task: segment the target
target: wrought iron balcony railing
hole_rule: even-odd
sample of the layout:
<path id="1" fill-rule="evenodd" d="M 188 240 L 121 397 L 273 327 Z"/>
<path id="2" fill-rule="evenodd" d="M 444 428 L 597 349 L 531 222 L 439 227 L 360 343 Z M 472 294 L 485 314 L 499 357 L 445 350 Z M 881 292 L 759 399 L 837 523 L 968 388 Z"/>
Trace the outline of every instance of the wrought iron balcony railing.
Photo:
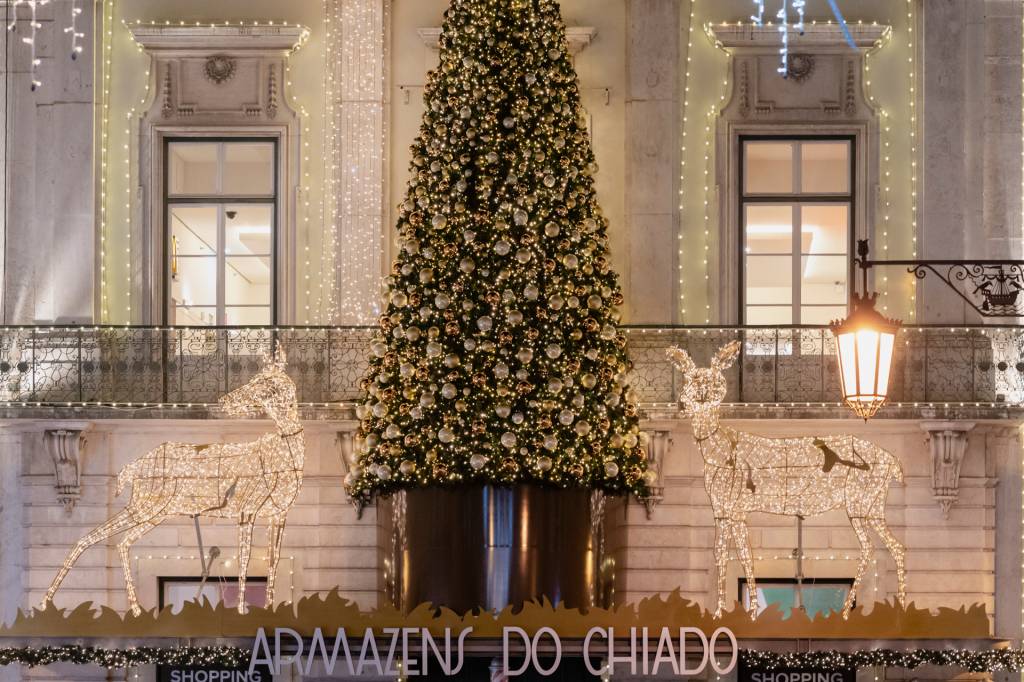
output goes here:
<path id="1" fill-rule="evenodd" d="M 245 383 L 259 369 L 261 355 L 277 342 L 288 352 L 290 373 L 297 383 L 300 403 L 311 405 L 350 403 L 358 398 L 373 328 L 312 328 L 0 327 L 0 406 L 151 405 L 196 406 L 215 402 L 219 396 Z M 630 352 L 634 365 L 632 384 L 642 405 L 675 404 L 683 380 L 666 359 L 665 349 L 672 344 L 686 348 L 699 364 L 707 364 L 715 348 L 737 339 L 744 343 L 742 360 L 730 371 L 728 403 L 837 405 L 840 396 L 831 332 L 823 328 L 800 327 L 761 328 L 629 327 Z M 909 404 L 1024 405 L 1024 327 L 908 327 L 901 332 L 890 391 L 891 402 Z"/>

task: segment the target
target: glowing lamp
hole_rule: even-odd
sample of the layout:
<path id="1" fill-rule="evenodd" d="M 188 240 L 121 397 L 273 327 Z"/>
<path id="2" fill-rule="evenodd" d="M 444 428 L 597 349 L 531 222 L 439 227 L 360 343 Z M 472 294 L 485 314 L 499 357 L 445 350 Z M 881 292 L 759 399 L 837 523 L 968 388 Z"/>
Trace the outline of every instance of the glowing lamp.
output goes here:
<path id="1" fill-rule="evenodd" d="M 868 421 L 887 402 L 896 336 L 902 322 L 886 318 L 874 308 L 878 294 L 853 295 L 851 313 L 845 320 L 833 322 L 831 329 L 835 339 L 842 393 L 845 403 L 859 416 Z"/>

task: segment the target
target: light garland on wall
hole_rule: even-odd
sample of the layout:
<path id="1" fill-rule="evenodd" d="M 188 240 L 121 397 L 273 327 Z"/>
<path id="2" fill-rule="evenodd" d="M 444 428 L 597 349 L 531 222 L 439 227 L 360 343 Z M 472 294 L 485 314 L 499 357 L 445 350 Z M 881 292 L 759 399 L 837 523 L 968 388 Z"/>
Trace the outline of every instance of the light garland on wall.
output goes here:
<path id="1" fill-rule="evenodd" d="M 870 104 L 877 111 L 880 118 L 881 142 L 881 180 L 880 184 L 882 217 L 881 226 L 881 246 L 884 260 L 889 258 L 889 236 L 892 204 L 891 189 L 892 145 L 891 124 L 888 111 L 880 106 L 873 93 L 871 75 L 871 61 L 876 53 L 888 42 L 892 34 L 892 30 L 889 26 L 882 36 L 864 56 L 864 69 L 865 93 Z M 881 276 L 881 307 L 883 312 L 888 311 L 889 291 L 889 276 L 883 268 Z"/>
<path id="2" fill-rule="evenodd" d="M 111 104 L 110 99 L 114 0 L 104 0 L 103 15 L 103 30 L 101 76 L 100 171 L 100 194 L 99 201 L 100 223 L 100 293 L 101 321 L 110 322 L 110 286 L 108 275 L 107 243 L 110 237 L 109 230 L 108 196 L 110 156 L 109 149 L 110 132 L 109 121 Z"/>
<path id="3" fill-rule="evenodd" d="M 917 111 L 917 56 L 918 52 L 914 37 L 914 0 L 907 0 L 907 45 L 910 52 L 908 56 L 908 62 L 910 70 L 909 79 L 910 103 L 910 154 L 911 176 L 911 259 L 916 260 L 918 256 L 918 246 L 917 227 L 918 223 L 917 198 L 917 173 L 918 145 L 917 134 L 918 130 Z M 916 315 L 918 283 L 916 276 L 908 275 L 912 287 L 909 317 L 911 322 L 915 319 Z"/>
<path id="4" fill-rule="evenodd" d="M 337 265 L 338 195 L 338 131 L 329 123 L 335 120 L 336 101 L 338 96 L 337 72 L 339 58 L 339 46 L 343 30 L 339 15 L 339 3 L 334 0 L 323 0 L 324 28 L 324 71 L 323 86 L 324 94 L 322 114 L 323 195 L 320 202 L 321 244 L 318 310 L 321 322 L 334 323 L 337 315 L 335 292 L 337 281 L 334 269 Z"/>
<path id="5" fill-rule="evenodd" d="M 126 507 L 80 539 L 68 555 L 46 593 L 42 605 L 44 610 L 52 600 L 64 579 L 85 550 L 117 534 L 125 533 L 118 546 L 130 608 L 135 617 L 141 614 L 128 558 L 131 545 L 166 519 L 175 516 L 239 519 L 239 593 L 244 594 L 254 526 L 259 517 L 268 519 L 270 540 L 266 600 L 268 607 L 274 604 L 275 580 L 286 519 L 303 483 L 305 444 L 296 398 L 296 386 L 287 374 L 285 354 L 280 349 L 273 358 L 267 356 L 262 371 L 246 385 L 222 397 L 219 403 L 229 415 L 250 417 L 265 413 L 275 424 L 277 431 L 250 443 L 217 443 L 206 445 L 167 442 L 124 467 L 117 476 L 118 494 L 129 484 L 132 494 Z M 239 599 L 238 612 L 245 613 L 245 600 Z"/>
<path id="6" fill-rule="evenodd" d="M 718 349 L 709 368 L 698 368 L 686 351 L 674 346 L 666 354 L 685 378 L 682 399 L 693 423 L 693 434 L 704 463 L 704 478 L 714 514 L 716 529 L 715 557 L 717 570 L 717 618 L 726 610 L 726 575 L 729 545 L 734 543 L 750 589 L 749 611 L 753 617 L 758 613 L 756 584 L 746 518 L 752 512 L 801 517 L 813 516 L 840 509 L 846 512 L 862 550 L 855 577 L 843 607 L 843 618 L 848 618 L 864 575 L 874 556 L 868 530 L 876 531 L 897 564 L 898 602 L 906 606 L 905 547 L 891 534 L 884 516 L 889 483 L 903 478 L 901 465 L 894 455 L 867 441 L 849 436 L 786 438 L 765 438 L 720 424 L 720 409 L 728 389 L 724 372 L 734 364 L 743 346 L 737 340 Z"/>
<path id="7" fill-rule="evenodd" d="M 679 190 L 680 200 L 679 207 L 681 222 L 678 236 L 678 260 L 680 308 L 680 320 L 684 325 L 687 320 L 687 312 L 684 251 L 685 247 L 685 220 L 682 216 L 686 206 L 686 192 L 685 185 L 686 179 L 687 127 L 690 99 L 690 81 L 693 56 L 693 35 L 695 20 L 695 12 L 696 0 L 690 0 L 689 22 L 687 32 L 687 47 L 683 86 L 683 100 L 681 163 L 680 185 Z"/>

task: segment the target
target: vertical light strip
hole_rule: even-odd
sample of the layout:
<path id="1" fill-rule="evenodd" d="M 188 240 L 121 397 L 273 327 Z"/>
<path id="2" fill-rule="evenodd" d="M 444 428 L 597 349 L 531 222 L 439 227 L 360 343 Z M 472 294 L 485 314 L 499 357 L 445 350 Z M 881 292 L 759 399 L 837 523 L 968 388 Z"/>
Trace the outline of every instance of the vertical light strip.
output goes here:
<path id="1" fill-rule="evenodd" d="M 325 178 L 326 197 L 325 256 L 332 250 L 337 255 L 327 261 L 326 268 L 337 268 L 337 279 L 333 270 L 321 274 L 329 280 L 326 302 L 328 323 L 367 324 L 374 322 L 379 311 L 379 283 L 381 272 L 383 234 L 384 147 L 384 0 L 331 0 L 333 11 L 334 64 L 339 70 L 335 73 L 329 119 L 324 123 L 330 133 L 323 153 L 331 158 L 329 177 Z M 341 292 L 335 293 L 335 281 Z"/>
<path id="2" fill-rule="evenodd" d="M 108 209 L 108 175 L 110 158 L 109 153 L 109 127 L 110 105 L 111 64 L 113 35 L 113 14 L 114 4 L 113 0 L 104 0 L 103 13 L 101 78 L 100 155 L 100 279 L 100 321 L 107 324 L 110 320 L 110 286 L 108 275 L 107 243 L 109 238 Z"/>
<path id="3" fill-rule="evenodd" d="M 680 301 L 680 324 L 687 324 L 687 309 L 685 275 L 686 270 L 684 261 L 685 251 L 686 232 L 684 211 L 686 202 L 685 182 L 686 178 L 687 132 L 689 105 L 693 41 L 693 31 L 695 20 L 695 10 L 696 0 L 691 0 L 687 36 L 686 58 L 683 84 L 683 101 L 681 161 L 681 170 L 679 190 L 680 199 L 679 206 L 680 223 L 678 235 L 678 281 Z"/>
<path id="4" fill-rule="evenodd" d="M 916 260 L 918 256 L 918 239 L 917 235 L 918 215 L 917 191 L 918 155 L 917 66 L 917 50 L 915 32 L 914 0 L 907 0 L 907 38 L 909 74 L 910 128 L 911 216 L 911 259 Z M 918 282 L 916 276 L 910 275 L 912 290 L 909 316 L 912 323 L 916 318 L 916 306 Z"/>
<path id="5" fill-rule="evenodd" d="M 153 61 L 144 73 L 146 83 L 144 92 L 137 108 L 132 106 L 126 114 L 126 127 L 124 133 L 124 148 L 126 165 L 125 178 L 125 194 L 124 198 L 126 246 L 126 276 L 127 318 L 124 325 L 130 325 L 132 321 L 132 309 L 131 305 L 133 285 L 132 238 L 133 215 L 132 208 L 133 187 L 132 182 L 132 171 L 137 159 L 138 148 L 133 146 L 134 132 L 148 102 L 151 88 L 151 72 Z M 145 54 L 143 46 L 136 41 L 130 31 L 126 31 L 141 54 Z M 123 27 L 127 30 L 127 24 L 122 20 Z"/>
<path id="6" fill-rule="evenodd" d="M 879 105 L 873 93 L 871 71 L 871 60 L 876 52 L 891 38 L 892 30 L 890 26 L 864 57 L 864 73 L 865 89 L 869 103 L 879 112 L 881 135 L 881 180 L 880 184 L 881 194 L 881 260 L 889 259 L 889 254 L 892 207 L 891 179 L 892 173 L 892 125 L 888 111 Z M 876 284 L 881 291 L 882 312 L 887 312 L 890 292 L 888 270 L 881 268 L 881 282 Z"/>
<path id="7" fill-rule="evenodd" d="M 728 60 L 725 77 L 722 82 L 722 88 L 718 101 L 710 105 L 707 111 L 704 129 L 704 182 L 703 187 L 704 199 L 704 233 L 703 260 L 705 287 L 705 313 L 703 325 L 711 325 L 711 304 L 714 299 L 712 295 L 713 288 L 710 278 L 711 219 L 714 208 L 711 202 L 712 197 L 717 198 L 717 194 L 712 193 L 715 130 L 716 120 L 725 105 L 730 83 L 728 74 L 732 72 L 732 56 L 725 49 L 722 43 L 715 37 L 712 25 L 708 22 L 703 25 L 704 34 L 713 47 L 726 53 Z M 719 214 L 718 229 L 720 235 L 722 230 L 721 217 Z"/>

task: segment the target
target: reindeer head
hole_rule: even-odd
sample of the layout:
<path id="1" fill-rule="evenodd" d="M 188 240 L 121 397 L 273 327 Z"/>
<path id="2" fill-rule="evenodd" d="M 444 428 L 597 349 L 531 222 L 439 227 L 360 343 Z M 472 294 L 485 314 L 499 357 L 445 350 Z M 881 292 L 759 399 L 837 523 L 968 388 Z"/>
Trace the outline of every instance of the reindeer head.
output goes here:
<path id="1" fill-rule="evenodd" d="M 721 347 L 716 353 L 709 368 L 698 368 L 687 352 L 677 347 L 668 348 L 667 354 L 669 358 L 686 379 L 681 399 L 685 406 L 690 410 L 713 408 L 720 406 L 727 393 L 727 382 L 724 372 L 734 364 L 743 346 L 738 340 Z"/>
<path id="2" fill-rule="evenodd" d="M 296 400 L 296 388 L 294 383 L 286 373 L 287 361 L 285 352 L 280 346 L 273 355 L 263 353 L 263 366 L 260 372 L 245 385 L 219 398 L 219 405 L 231 416 L 251 416 L 265 412 L 272 418 L 278 417 L 289 407 L 294 405 Z"/>

